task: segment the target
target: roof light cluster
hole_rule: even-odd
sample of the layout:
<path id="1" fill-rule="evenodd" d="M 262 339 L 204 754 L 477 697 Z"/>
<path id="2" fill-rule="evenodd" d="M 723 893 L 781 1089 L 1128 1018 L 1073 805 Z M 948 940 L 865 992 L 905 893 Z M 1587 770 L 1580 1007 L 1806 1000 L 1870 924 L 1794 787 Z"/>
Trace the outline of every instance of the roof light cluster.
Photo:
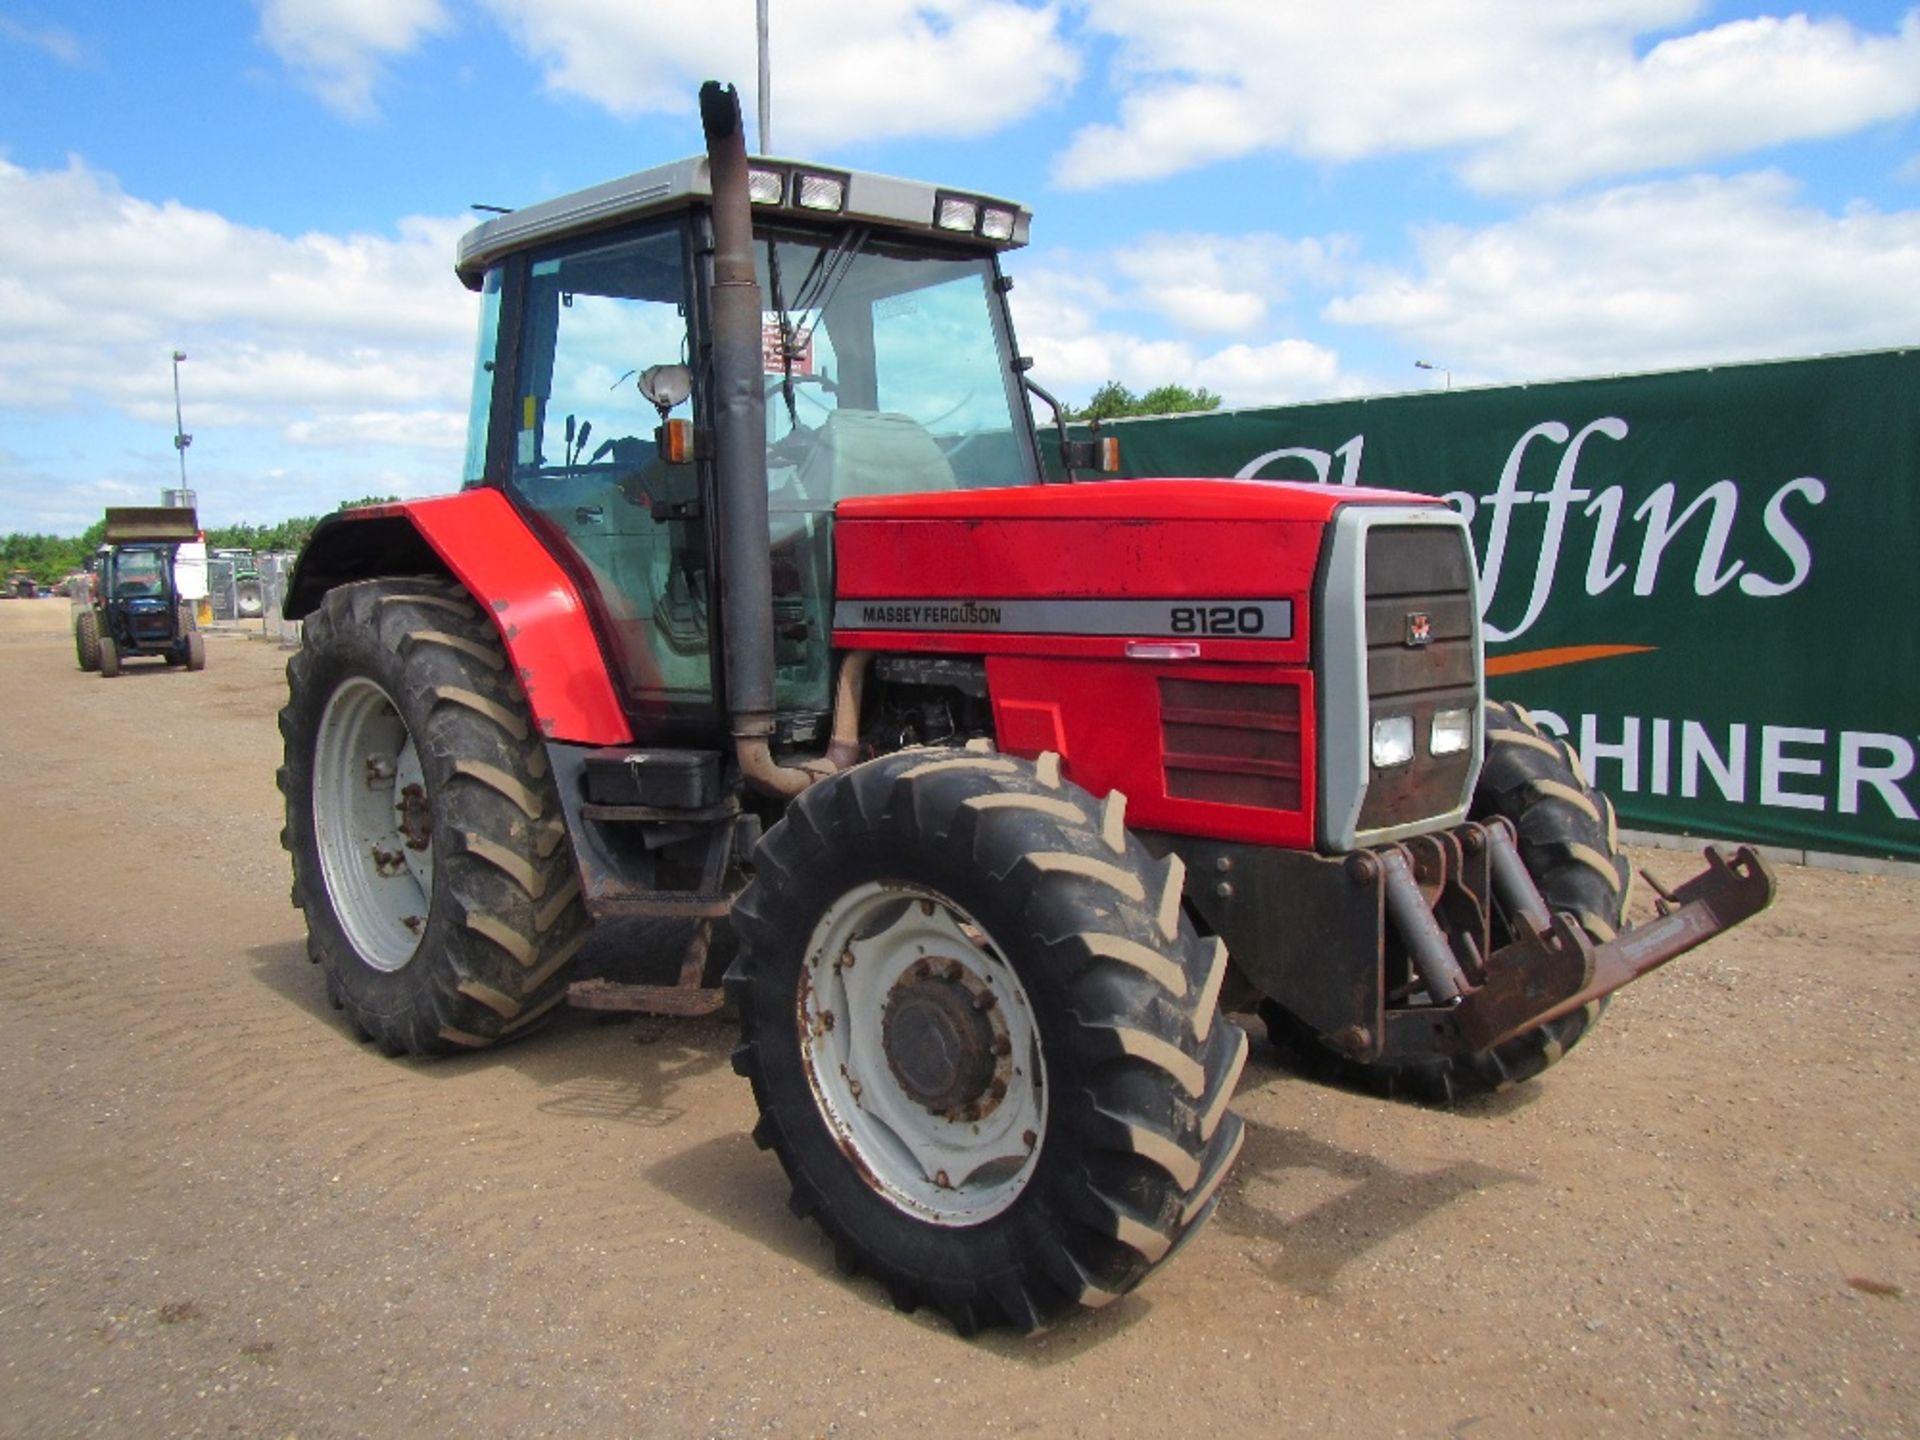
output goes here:
<path id="1" fill-rule="evenodd" d="M 822 212 L 839 212 L 846 207 L 847 180 L 844 176 L 804 170 L 792 171 L 751 165 L 748 174 L 749 199 L 756 205 L 792 205 L 798 208 Z"/>
<path id="2" fill-rule="evenodd" d="M 936 199 L 935 226 L 940 229 L 979 235 L 993 241 L 1008 241 L 1014 233 L 1016 216 L 1013 210 L 964 195 L 941 194 Z"/>

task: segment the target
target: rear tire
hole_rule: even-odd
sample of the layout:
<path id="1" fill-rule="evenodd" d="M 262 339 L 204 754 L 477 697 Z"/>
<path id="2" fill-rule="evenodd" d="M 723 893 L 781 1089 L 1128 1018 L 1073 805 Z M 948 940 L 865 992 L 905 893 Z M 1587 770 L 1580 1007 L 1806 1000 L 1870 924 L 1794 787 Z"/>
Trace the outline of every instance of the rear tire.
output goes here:
<path id="1" fill-rule="evenodd" d="M 742 949 L 726 980 L 743 1025 L 734 1067 L 750 1080 L 761 1116 L 753 1138 L 776 1152 L 792 1184 L 794 1213 L 814 1216 L 832 1238 L 843 1270 L 872 1272 L 902 1309 L 932 1303 L 964 1334 L 989 1324 L 1031 1329 L 1078 1305 L 1101 1305 L 1132 1289 L 1206 1221 L 1242 1140 L 1242 1123 L 1227 1107 L 1247 1051 L 1244 1033 L 1219 1017 L 1216 999 L 1227 966 L 1224 945 L 1198 937 L 1182 913 L 1180 862 L 1154 859 L 1123 827 L 1119 796 L 1103 804 L 1058 777 L 1058 762 L 919 749 L 876 759 L 805 791 L 754 852 L 755 877 L 734 910 Z"/>
<path id="2" fill-rule="evenodd" d="M 1632 874 L 1621 852 L 1612 801 L 1588 783 L 1576 754 L 1562 741 L 1544 732 L 1522 706 L 1489 701 L 1485 708 L 1486 754 L 1470 811 L 1472 820 L 1508 819 L 1516 828 L 1519 854 L 1550 910 L 1568 912 L 1596 944 L 1612 939 L 1624 923 Z M 1597 1023 L 1607 1004 L 1604 999 L 1485 1051 L 1412 1064 L 1358 1063 L 1325 1045 L 1317 1034 L 1270 1000 L 1260 1010 L 1274 1044 L 1290 1062 L 1387 1095 L 1446 1103 L 1531 1080 L 1562 1059 Z"/>
<path id="3" fill-rule="evenodd" d="M 120 674 L 120 657 L 117 645 L 111 636 L 103 634 L 97 638 L 97 669 L 103 678 L 114 678 Z"/>
<path id="4" fill-rule="evenodd" d="M 75 637 L 77 661 L 80 669 L 87 672 L 94 672 L 100 668 L 98 619 L 92 611 L 86 611 L 75 620 Z"/>
<path id="5" fill-rule="evenodd" d="M 390 1053 L 448 1053 L 481 1047 L 524 1033 L 563 1000 L 569 963 L 589 932 L 574 859 L 543 745 L 494 625 L 458 586 L 423 577 L 367 581 L 335 588 L 307 619 L 304 645 L 288 662 L 289 701 L 280 714 L 286 762 L 279 772 L 294 879 L 293 900 L 306 914 L 309 955 L 325 968 L 330 995 L 358 1031 Z"/>

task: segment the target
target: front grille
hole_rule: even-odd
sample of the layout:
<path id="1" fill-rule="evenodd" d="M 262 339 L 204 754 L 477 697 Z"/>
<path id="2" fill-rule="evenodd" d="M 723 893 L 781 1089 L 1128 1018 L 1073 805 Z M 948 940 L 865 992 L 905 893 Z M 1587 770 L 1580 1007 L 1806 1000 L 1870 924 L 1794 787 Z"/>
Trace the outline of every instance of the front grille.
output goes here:
<path id="1" fill-rule="evenodd" d="M 170 631 L 168 615 L 164 609 L 145 609 L 131 611 L 128 616 L 129 631 L 135 639 L 143 641 L 165 640 L 169 638 Z"/>
<path id="2" fill-rule="evenodd" d="M 1165 678 L 1159 681 L 1165 790 L 1170 798 L 1297 811 L 1302 805 L 1300 689 L 1292 685 L 1231 683 Z"/>
<path id="3" fill-rule="evenodd" d="M 1435 758 L 1426 752 L 1434 713 L 1455 708 L 1478 709 L 1473 576 L 1463 531 L 1451 527 L 1382 525 L 1368 531 L 1365 554 L 1365 607 L 1366 685 L 1369 721 L 1385 715 L 1412 715 L 1417 749 L 1411 763 L 1371 774 L 1357 827 L 1363 832 L 1442 814 L 1459 805 L 1473 762 L 1473 750 Z M 1424 643 L 1409 643 L 1418 633 L 1426 636 Z"/>

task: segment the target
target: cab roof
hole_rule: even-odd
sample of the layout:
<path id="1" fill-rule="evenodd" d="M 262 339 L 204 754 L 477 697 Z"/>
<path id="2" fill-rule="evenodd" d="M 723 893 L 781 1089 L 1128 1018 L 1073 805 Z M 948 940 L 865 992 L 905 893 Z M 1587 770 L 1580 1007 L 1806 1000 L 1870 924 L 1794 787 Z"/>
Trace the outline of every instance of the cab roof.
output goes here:
<path id="1" fill-rule="evenodd" d="M 1032 211 L 1012 201 L 923 182 L 793 160 L 751 156 L 748 169 L 756 181 L 779 175 L 779 200 L 755 200 L 755 215 L 771 213 L 818 221 L 850 219 L 895 232 L 915 233 L 998 252 L 1026 244 Z M 478 290 L 487 267 L 512 252 L 647 217 L 675 212 L 712 198 L 707 156 L 693 156 L 504 214 L 472 229 L 459 242 L 455 271 L 466 286 Z M 836 209 L 800 204 L 801 179 L 843 181 L 843 203 Z M 974 202 L 976 222 L 971 231 L 938 224 L 943 201 Z M 981 233 L 987 211 L 1011 213 L 1004 237 Z"/>

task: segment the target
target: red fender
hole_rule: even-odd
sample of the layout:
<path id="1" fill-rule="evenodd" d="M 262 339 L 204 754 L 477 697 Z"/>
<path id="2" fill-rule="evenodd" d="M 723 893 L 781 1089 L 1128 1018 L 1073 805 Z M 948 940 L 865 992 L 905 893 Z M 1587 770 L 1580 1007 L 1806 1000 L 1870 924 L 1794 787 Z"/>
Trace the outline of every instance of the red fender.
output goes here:
<path id="1" fill-rule="evenodd" d="M 631 745 L 633 736 L 578 589 L 507 499 L 495 489 L 473 489 L 449 496 L 356 508 L 328 517 L 313 533 L 298 562 L 283 610 L 296 620 L 317 607 L 327 590 L 341 583 L 421 569 L 424 546 L 492 615 L 519 676 L 539 730 L 550 740 L 591 745 Z"/>

